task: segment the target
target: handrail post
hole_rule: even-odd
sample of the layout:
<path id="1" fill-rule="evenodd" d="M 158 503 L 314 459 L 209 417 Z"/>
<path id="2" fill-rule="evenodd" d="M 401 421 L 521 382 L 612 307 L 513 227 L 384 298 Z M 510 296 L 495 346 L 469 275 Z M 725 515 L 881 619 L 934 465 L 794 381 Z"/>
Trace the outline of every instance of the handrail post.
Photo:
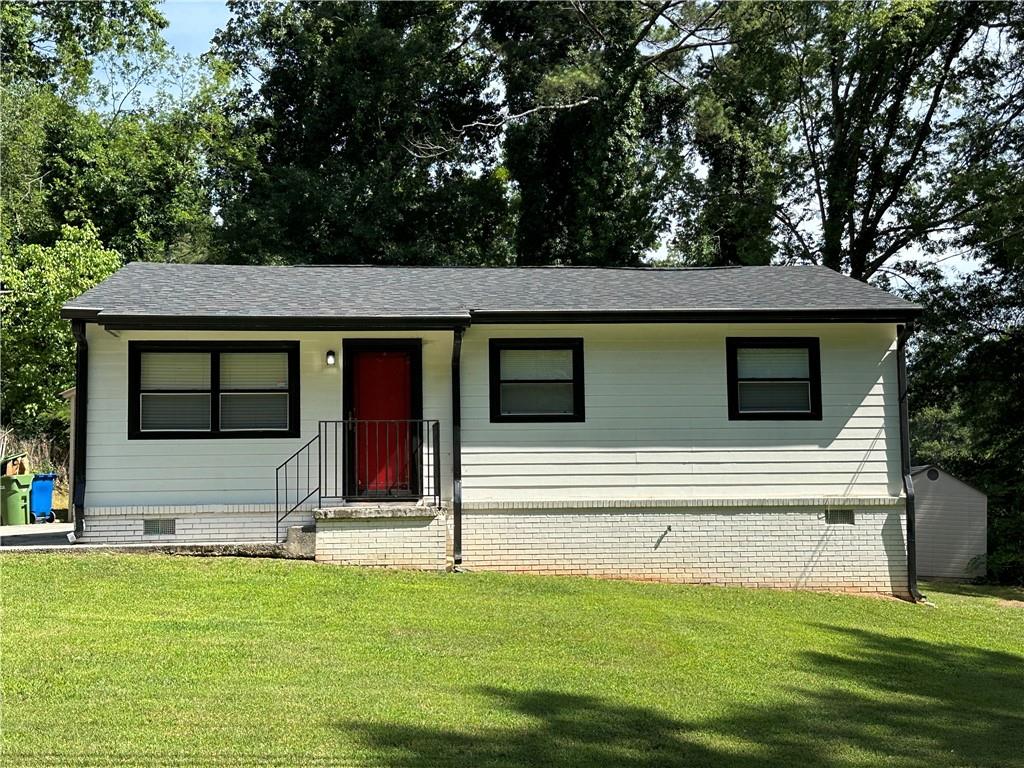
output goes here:
<path id="1" fill-rule="evenodd" d="M 436 506 L 440 506 L 441 478 L 440 439 L 440 422 L 435 419 L 432 424 L 432 447 L 431 445 L 434 476 L 433 493 Z"/>

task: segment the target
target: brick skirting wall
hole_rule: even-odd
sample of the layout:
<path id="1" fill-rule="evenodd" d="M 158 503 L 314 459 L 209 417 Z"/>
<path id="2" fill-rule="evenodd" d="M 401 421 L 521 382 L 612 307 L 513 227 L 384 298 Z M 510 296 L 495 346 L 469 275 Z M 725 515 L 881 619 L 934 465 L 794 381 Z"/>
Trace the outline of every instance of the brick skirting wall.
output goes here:
<path id="1" fill-rule="evenodd" d="M 855 508 L 855 524 L 827 524 L 824 508 L 712 509 L 522 510 L 470 510 L 463 513 L 463 567 L 467 569 L 595 576 L 709 584 L 840 590 L 907 594 L 907 578 L 903 503 L 896 507 Z"/>
<path id="2" fill-rule="evenodd" d="M 442 512 L 432 516 L 361 519 L 317 519 L 315 560 L 319 562 L 339 564 L 433 570 L 446 569 L 447 535 L 446 519 Z"/>
<path id="3" fill-rule="evenodd" d="M 907 594 L 904 506 L 898 504 L 842 505 L 855 513 L 853 524 L 827 524 L 824 506 L 707 507 L 658 505 L 572 508 L 567 506 L 532 509 L 520 505 L 489 509 L 478 503 L 463 511 L 463 569 L 609 577 L 695 583 Z M 267 507 L 124 507 L 86 510 L 83 540 L 88 543 L 158 543 L 274 541 L 276 513 Z M 451 516 L 447 509 L 433 516 L 362 519 L 317 519 L 316 561 L 327 563 L 435 570 L 451 565 Z M 175 535 L 143 536 L 144 519 L 175 518 Z M 288 526 L 311 523 L 311 511 L 295 512 L 280 525 L 282 538 Z"/>
<path id="4" fill-rule="evenodd" d="M 272 542 L 276 540 L 276 512 L 273 505 L 202 505 L 196 506 L 111 507 L 86 509 L 83 522 L 83 542 L 93 544 L 179 543 L 209 543 Z M 148 519 L 174 519 L 174 535 L 144 535 L 144 521 Z M 280 535 L 283 540 L 289 526 L 312 523 L 311 510 L 296 510 L 280 524 Z"/>

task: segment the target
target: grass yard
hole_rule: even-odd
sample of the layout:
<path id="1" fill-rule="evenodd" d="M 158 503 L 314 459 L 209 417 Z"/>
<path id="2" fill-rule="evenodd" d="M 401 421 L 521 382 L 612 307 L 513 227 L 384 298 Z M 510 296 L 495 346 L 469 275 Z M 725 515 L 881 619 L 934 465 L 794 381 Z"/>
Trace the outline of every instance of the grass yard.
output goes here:
<path id="1" fill-rule="evenodd" d="M 174 558 L 150 555 L 7 555 L 0 557 L 3 765 L 371 765 L 402 767 L 626 766 L 630 768 L 846 766 L 1024 766 L 1024 591 L 928 586 L 935 609 L 880 599 L 814 594 L 488 574 L 439 575 L 360 570 L 272 560 Z"/>

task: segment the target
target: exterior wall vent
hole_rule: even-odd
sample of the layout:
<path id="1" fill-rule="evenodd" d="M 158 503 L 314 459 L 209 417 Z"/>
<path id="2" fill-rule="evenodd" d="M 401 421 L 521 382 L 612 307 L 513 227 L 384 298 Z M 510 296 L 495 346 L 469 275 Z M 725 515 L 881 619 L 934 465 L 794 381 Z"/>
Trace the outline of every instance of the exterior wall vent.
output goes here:
<path id="1" fill-rule="evenodd" d="M 176 520 L 172 518 L 152 518 L 143 520 L 143 536 L 155 536 L 174 535 L 176 527 Z"/>
<path id="2" fill-rule="evenodd" d="M 855 519 L 854 511 L 849 509 L 837 509 L 833 510 L 826 510 L 825 518 L 827 525 L 855 525 Z"/>

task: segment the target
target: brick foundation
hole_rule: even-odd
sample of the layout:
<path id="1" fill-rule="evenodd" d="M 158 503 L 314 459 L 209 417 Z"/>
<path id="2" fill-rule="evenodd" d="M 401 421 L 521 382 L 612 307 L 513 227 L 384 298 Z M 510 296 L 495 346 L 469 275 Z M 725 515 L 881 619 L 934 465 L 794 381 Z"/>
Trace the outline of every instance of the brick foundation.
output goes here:
<path id="1" fill-rule="evenodd" d="M 271 505 L 204 505 L 196 506 L 111 507 L 87 509 L 84 519 L 82 542 L 92 544 L 166 543 L 277 542 L 277 527 L 276 512 Z M 175 519 L 175 535 L 144 535 L 144 519 Z M 284 537 L 288 526 L 312 523 L 311 511 L 300 511 L 291 514 L 280 525 L 280 537 Z"/>
<path id="2" fill-rule="evenodd" d="M 517 510 L 471 510 L 463 514 L 463 567 L 467 569 L 543 573 L 746 586 L 840 590 L 905 594 L 907 578 L 903 507 L 857 509 L 855 525 L 828 525 L 822 508 L 755 509 Z"/>
<path id="3" fill-rule="evenodd" d="M 446 566 L 447 536 L 446 517 L 440 513 L 424 517 L 411 517 L 359 519 L 336 519 L 316 520 L 316 561 L 327 563 L 432 570 L 444 570 Z"/>
<path id="4" fill-rule="evenodd" d="M 463 510 L 463 569 L 521 572 L 765 587 L 841 590 L 905 595 L 907 578 L 903 503 L 856 508 L 854 525 L 826 524 L 824 506 L 722 508 L 657 506 L 630 508 L 474 508 Z M 316 520 L 316 556 L 317 562 L 443 571 L 451 557 L 451 518 L 447 510 L 415 517 Z M 85 543 L 159 543 L 275 541 L 276 515 L 272 509 L 135 507 L 90 510 L 85 517 Z M 177 531 L 174 536 L 143 536 L 144 518 L 174 517 Z M 294 512 L 281 527 L 311 522 L 311 511 Z"/>

